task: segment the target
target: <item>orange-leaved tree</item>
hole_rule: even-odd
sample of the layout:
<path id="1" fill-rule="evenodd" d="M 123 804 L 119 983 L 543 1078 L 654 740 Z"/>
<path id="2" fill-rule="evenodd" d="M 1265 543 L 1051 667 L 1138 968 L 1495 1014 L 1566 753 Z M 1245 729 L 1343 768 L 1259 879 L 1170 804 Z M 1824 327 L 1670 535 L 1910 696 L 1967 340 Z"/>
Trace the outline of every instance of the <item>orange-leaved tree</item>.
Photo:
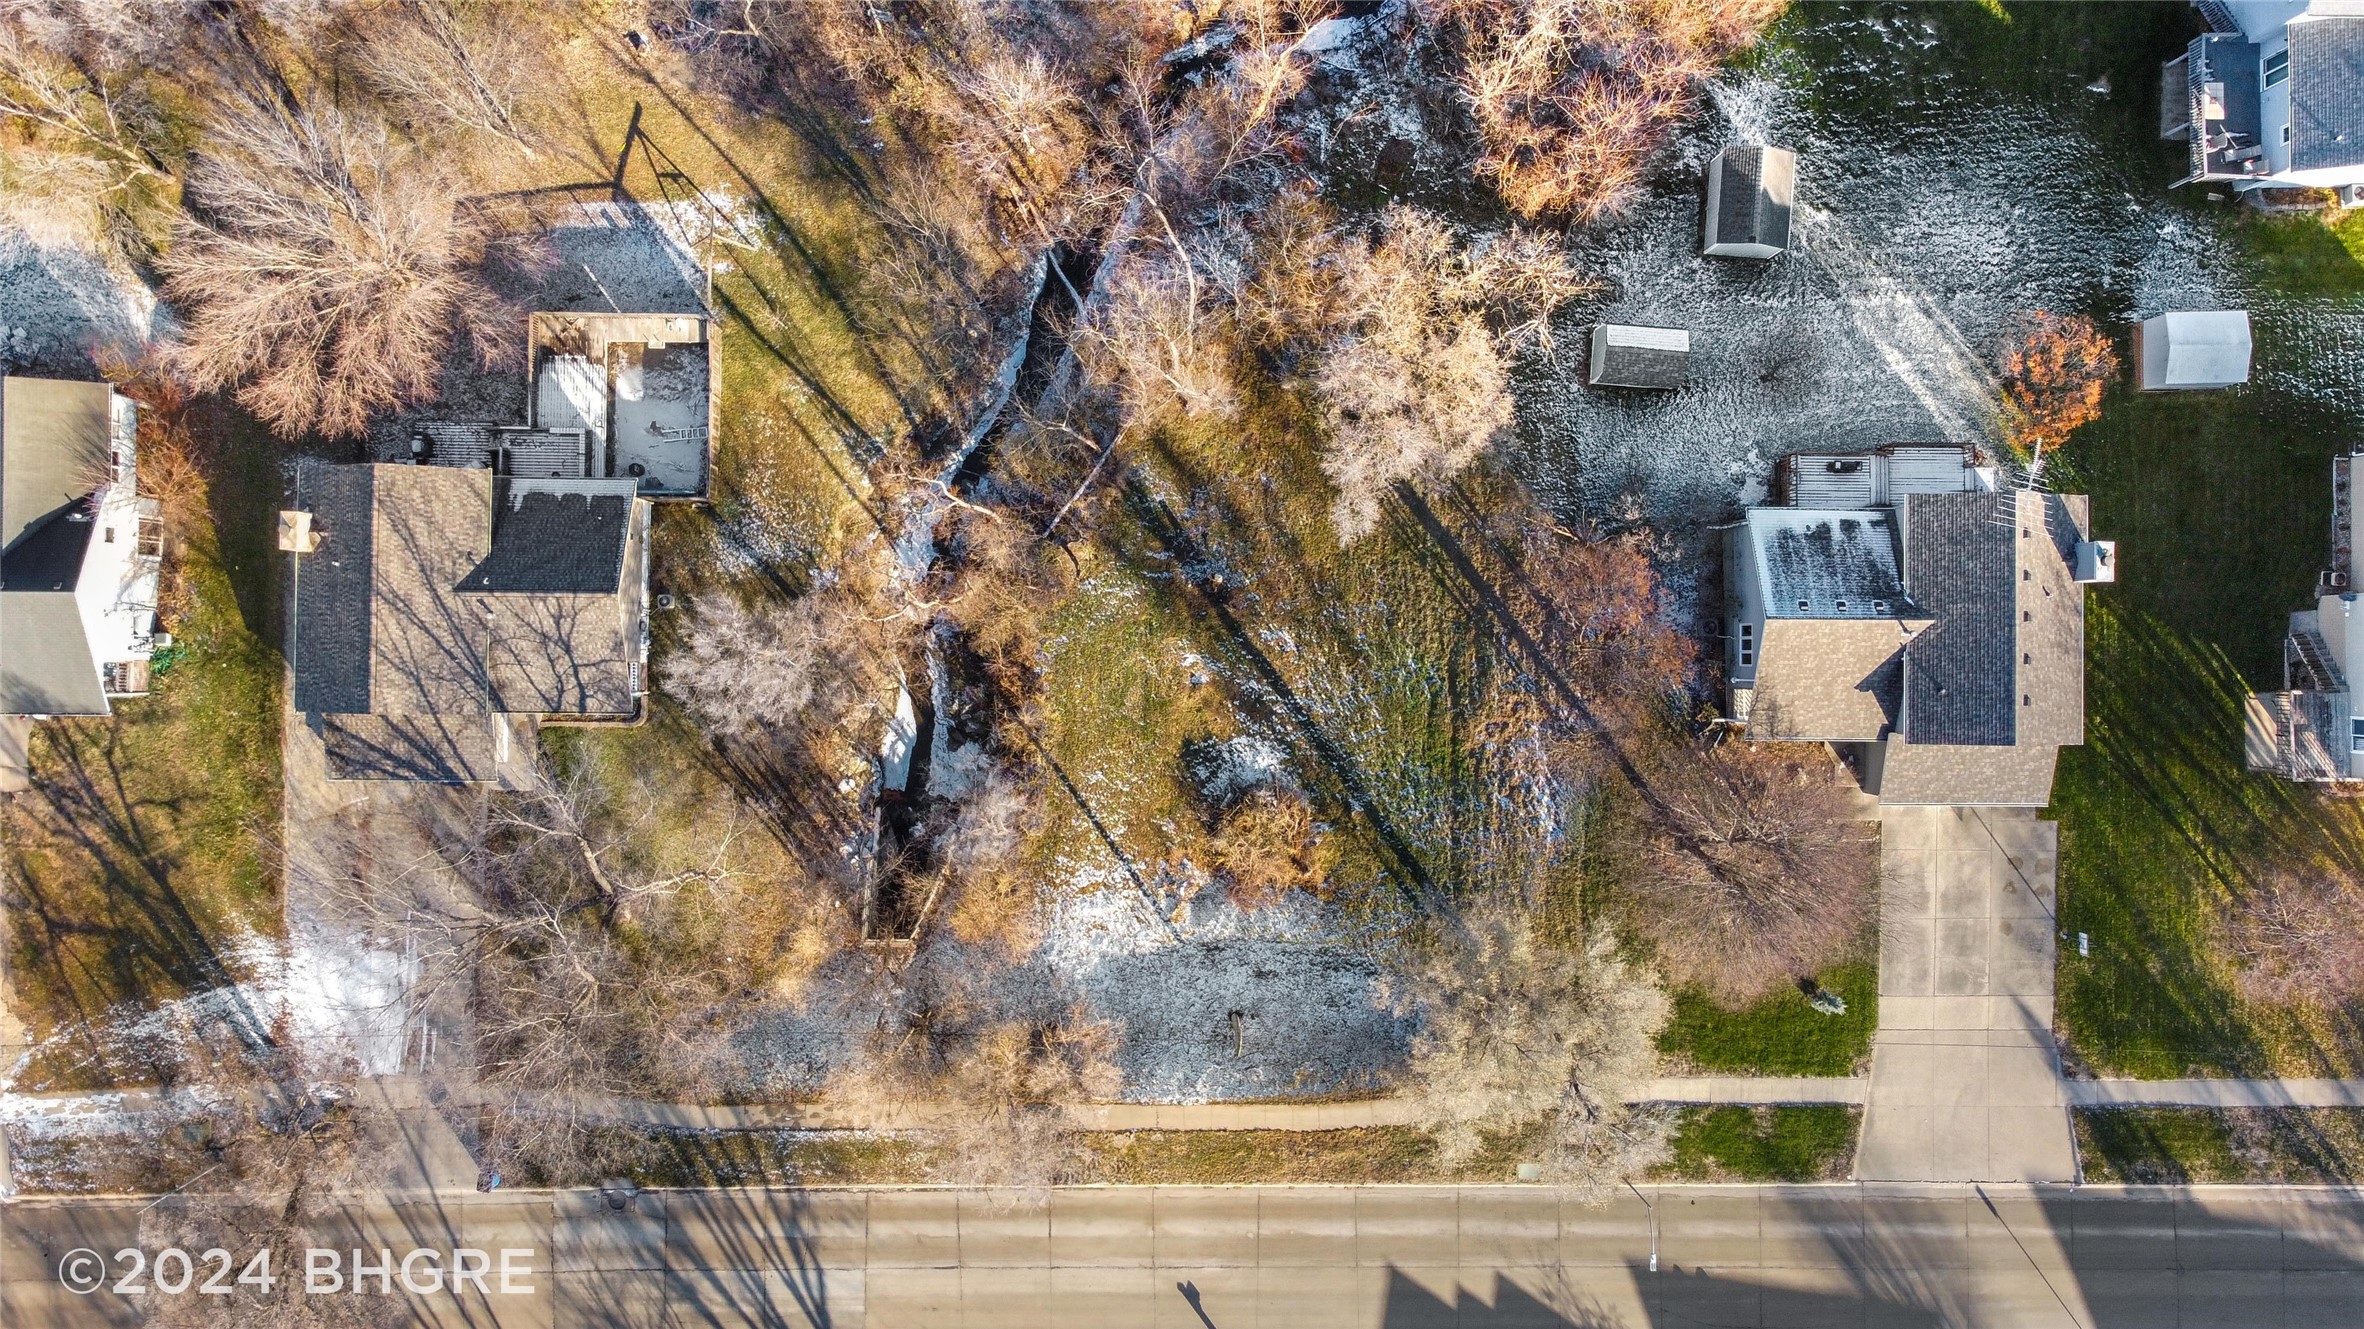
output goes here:
<path id="1" fill-rule="evenodd" d="M 2038 311 L 2024 319 L 2005 338 L 1998 356 L 2003 395 L 2003 422 L 2007 441 L 2020 448 L 2057 447 L 2076 429 L 2099 416 L 2105 385 L 2118 373 L 2119 361 L 2107 336 L 2088 318 Z"/>

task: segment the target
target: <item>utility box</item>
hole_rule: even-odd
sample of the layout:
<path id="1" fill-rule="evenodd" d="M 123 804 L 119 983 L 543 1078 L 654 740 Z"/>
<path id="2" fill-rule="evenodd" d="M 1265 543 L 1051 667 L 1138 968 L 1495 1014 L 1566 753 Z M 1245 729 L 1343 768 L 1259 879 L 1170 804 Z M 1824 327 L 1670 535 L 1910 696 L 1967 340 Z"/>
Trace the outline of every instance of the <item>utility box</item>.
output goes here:
<path id="1" fill-rule="evenodd" d="M 2135 351 L 2141 389 L 2148 391 L 2215 389 L 2237 385 L 2249 379 L 2252 346 L 2250 322 L 2245 310 L 2168 312 L 2136 324 Z"/>
<path id="2" fill-rule="evenodd" d="M 1796 157 L 1792 150 L 1764 145 L 1736 145 L 1723 149 L 1709 166 L 1703 253 L 1709 256 L 1768 260 L 1781 254 L 1788 246 L 1795 195 Z"/>
<path id="3" fill-rule="evenodd" d="M 1626 325 L 1600 324 L 1592 330 L 1588 380 L 1591 386 L 1668 390 L 1682 387 L 1686 381 L 1690 334 L 1684 329 Z"/>

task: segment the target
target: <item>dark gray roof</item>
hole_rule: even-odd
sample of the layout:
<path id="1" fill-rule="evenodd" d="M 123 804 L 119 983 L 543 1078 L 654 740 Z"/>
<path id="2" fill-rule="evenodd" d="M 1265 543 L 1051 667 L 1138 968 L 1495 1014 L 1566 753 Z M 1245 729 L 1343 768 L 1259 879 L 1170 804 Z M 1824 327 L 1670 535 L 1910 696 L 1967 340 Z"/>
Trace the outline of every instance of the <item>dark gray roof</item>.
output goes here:
<path id="1" fill-rule="evenodd" d="M 1792 207 L 1767 189 L 1767 147 L 1760 145 L 1733 145 L 1722 150 L 1718 197 L 1710 202 L 1715 211 L 1715 238 L 1718 245 L 1755 244 L 1781 249 L 1788 247 Z"/>
<path id="2" fill-rule="evenodd" d="M 0 714 L 103 715 L 110 711 L 72 591 L 0 591 Z"/>
<path id="3" fill-rule="evenodd" d="M 2323 16 L 2297 19 L 2286 26 L 2290 60 L 2291 131 L 2290 162 L 2293 171 L 2364 165 L 2364 16 Z"/>
<path id="4" fill-rule="evenodd" d="M 466 591 L 481 593 L 613 593 L 618 589 L 636 482 L 625 479 L 544 486 L 521 481 L 505 481 L 496 499 L 490 550 L 461 584 Z"/>
<path id="5" fill-rule="evenodd" d="M 372 533 L 375 467 L 335 465 L 308 459 L 298 465 L 295 506 L 311 512 L 320 543 L 315 552 L 297 558 L 294 572 L 296 609 L 291 639 L 294 708 L 305 713 L 370 711 Z"/>
<path id="6" fill-rule="evenodd" d="M 1906 574 L 1914 594 L 1937 621 L 1907 646 L 1907 714 L 1902 729 L 1913 744 L 2003 745 L 2015 743 L 2053 746 L 2083 742 L 2084 590 L 2074 579 L 2075 547 L 2087 532 L 2086 498 L 2027 491 L 1910 496 L 1905 518 Z"/>
<path id="7" fill-rule="evenodd" d="M 1914 744 L 2008 745 L 2015 737 L 2015 584 L 2017 580 L 2015 497 L 2014 492 L 1908 496 L 1905 510 L 1906 577 L 1916 599 L 1936 621 L 1907 647 L 1905 733 Z"/>
<path id="8" fill-rule="evenodd" d="M 1749 522 L 1762 576 L 1768 617 L 1880 617 L 1909 613 L 1911 601 L 1900 571 L 1894 527 L 1887 513 L 1878 511 L 1820 512 L 1763 507 L 1750 511 Z"/>
<path id="9" fill-rule="evenodd" d="M 71 591 L 75 588 L 94 527 L 89 499 L 85 498 L 55 510 L 22 534 L 0 557 L 0 590 L 29 591 Z"/>

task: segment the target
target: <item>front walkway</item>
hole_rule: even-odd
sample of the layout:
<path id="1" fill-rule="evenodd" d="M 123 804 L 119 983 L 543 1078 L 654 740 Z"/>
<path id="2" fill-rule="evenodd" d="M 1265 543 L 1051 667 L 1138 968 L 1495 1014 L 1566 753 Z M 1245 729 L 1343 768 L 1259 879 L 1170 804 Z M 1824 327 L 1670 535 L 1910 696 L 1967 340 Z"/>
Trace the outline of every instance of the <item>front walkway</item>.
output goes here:
<path id="1" fill-rule="evenodd" d="M 1891 808 L 1882 817 L 1880 1016 L 1856 1176 L 1873 1181 L 2059 1182 L 2076 1178 L 2075 1150 L 2051 1027 L 2054 972 L 2056 826 L 2025 811 Z"/>

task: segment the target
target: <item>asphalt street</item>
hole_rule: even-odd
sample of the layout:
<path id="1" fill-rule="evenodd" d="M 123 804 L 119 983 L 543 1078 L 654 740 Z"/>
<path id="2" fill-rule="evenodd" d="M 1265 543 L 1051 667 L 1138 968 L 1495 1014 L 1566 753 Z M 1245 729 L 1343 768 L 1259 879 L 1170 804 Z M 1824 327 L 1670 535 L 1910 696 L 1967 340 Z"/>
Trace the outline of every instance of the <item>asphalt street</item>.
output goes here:
<path id="1" fill-rule="evenodd" d="M 520 1192 L 358 1202 L 311 1221 L 303 1239 L 326 1297 L 397 1297 L 419 1324 L 492 1326 L 1099 1327 L 1427 1329 L 1431 1326 L 1984 1325 L 2031 1327 L 2364 1325 L 2364 1193 L 2307 1187 L 2167 1189 L 1844 1185 L 1807 1187 L 1662 1187 L 1590 1208 L 1538 1187 L 1071 1188 L 1033 1197 L 925 1189 L 641 1193 L 614 1209 L 596 1192 Z M 155 1236 L 168 1228 L 141 1200 L 23 1201 L 0 1210 L 0 1325 L 70 1328 L 135 1323 L 142 1300 L 185 1277 Z M 73 1250 L 93 1251 L 104 1268 L 100 1287 L 80 1295 L 60 1283 L 61 1264 Z M 144 1293 L 121 1291 L 132 1248 L 142 1248 Z M 305 1250 L 282 1251 L 274 1264 L 282 1277 L 305 1277 Z"/>

